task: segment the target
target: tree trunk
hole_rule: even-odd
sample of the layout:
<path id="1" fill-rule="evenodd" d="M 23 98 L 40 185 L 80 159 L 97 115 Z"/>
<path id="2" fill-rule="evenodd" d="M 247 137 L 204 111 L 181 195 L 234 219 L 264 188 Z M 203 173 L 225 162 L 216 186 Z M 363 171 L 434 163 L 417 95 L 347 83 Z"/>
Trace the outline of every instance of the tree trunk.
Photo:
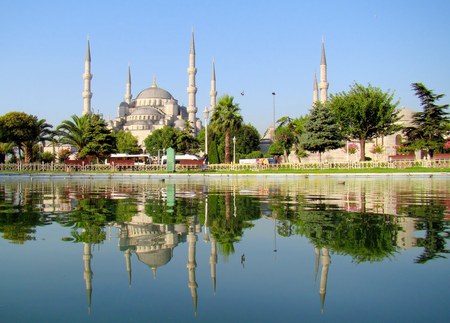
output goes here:
<path id="1" fill-rule="evenodd" d="M 321 164 L 321 156 L 322 154 L 319 150 L 319 161 Z"/>
<path id="2" fill-rule="evenodd" d="M 225 213 L 226 221 L 228 222 L 230 219 L 230 207 L 231 193 L 228 189 L 225 193 Z"/>
<path id="3" fill-rule="evenodd" d="M 360 161 L 365 161 L 365 139 L 360 139 Z"/>
<path id="4" fill-rule="evenodd" d="M 231 132 L 227 131 L 225 133 L 225 163 L 228 164 L 231 162 L 230 155 L 230 133 Z"/>

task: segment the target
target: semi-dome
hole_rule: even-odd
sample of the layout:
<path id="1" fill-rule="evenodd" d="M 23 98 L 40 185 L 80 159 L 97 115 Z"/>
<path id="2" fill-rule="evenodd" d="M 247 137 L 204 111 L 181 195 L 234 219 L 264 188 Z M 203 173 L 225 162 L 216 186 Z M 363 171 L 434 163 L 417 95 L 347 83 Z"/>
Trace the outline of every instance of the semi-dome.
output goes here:
<path id="1" fill-rule="evenodd" d="M 143 106 L 145 107 L 139 107 L 134 110 L 130 115 L 131 116 L 137 116 L 144 115 L 149 116 L 151 115 L 156 116 L 160 116 L 162 115 L 160 111 L 159 111 L 153 107 L 147 106 Z"/>

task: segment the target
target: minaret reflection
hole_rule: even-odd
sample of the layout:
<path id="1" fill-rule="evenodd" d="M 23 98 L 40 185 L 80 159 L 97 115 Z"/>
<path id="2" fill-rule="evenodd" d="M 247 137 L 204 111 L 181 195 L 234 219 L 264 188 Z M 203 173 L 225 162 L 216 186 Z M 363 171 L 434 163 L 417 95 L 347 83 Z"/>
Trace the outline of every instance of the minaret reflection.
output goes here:
<path id="1" fill-rule="evenodd" d="M 193 300 L 194 313 L 195 318 L 197 314 L 197 303 L 198 299 L 197 290 L 198 285 L 197 285 L 195 272 L 197 267 L 196 260 L 196 248 L 197 236 L 195 231 L 196 227 L 196 219 L 194 218 L 190 224 L 188 230 L 188 234 L 187 238 L 188 244 L 188 264 L 187 262 L 188 274 L 189 280 L 188 285 L 191 291 L 191 295 Z"/>
<path id="2" fill-rule="evenodd" d="M 84 267 L 84 271 L 83 276 L 85 281 L 87 297 L 88 309 L 88 315 L 90 315 L 91 308 L 92 286 L 92 281 L 93 273 L 91 267 L 91 261 L 92 257 L 91 248 L 91 243 L 84 243 L 84 250 L 83 257 Z"/>
<path id="3" fill-rule="evenodd" d="M 320 252 L 322 254 L 320 258 L 321 260 L 322 267 L 320 285 L 319 291 L 321 302 L 321 311 L 323 314 L 324 310 L 325 300 L 327 285 L 327 279 L 329 267 L 331 260 L 328 248 L 324 247 L 320 250 L 316 247 L 315 249 L 316 261 L 316 275 L 315 273 L 316 281 L 317 277 Z"/>
<path id="4" fill-rule="evenodd" d="M 216 268 L 218 256 L 217 255 L 217 242 L 214 236 L 211 236 L 211 241 L 210 239 L 211 247 L 210 261 L 211 273 L 211 277 L 213 290 L 214 296 L 216 293 Z"/>

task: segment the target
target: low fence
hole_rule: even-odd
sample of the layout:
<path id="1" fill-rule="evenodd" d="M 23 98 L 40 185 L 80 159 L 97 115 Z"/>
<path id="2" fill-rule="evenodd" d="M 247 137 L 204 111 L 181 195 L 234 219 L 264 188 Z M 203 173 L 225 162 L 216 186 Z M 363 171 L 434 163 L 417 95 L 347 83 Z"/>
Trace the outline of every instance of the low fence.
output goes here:
<path id="1" fill-rule="evenodd" d="M 206 169 L 212 171 L 250 171 L 273 170 L 309 170 L 332 169 L 366 169 L 383 168 L 400 169 L 412 167 L 418 167 L 437 168 L 450 167 L 450 159 L 435 159 L 433 160 L 411 160 L 389 161 L 342 162 L 288 163 L 263 165 L 249 164 L 210 164 L 205 167 L 200 167 L 197 165 L 188 165 L 176 164 L 176 171 L 197 171 Z M 32 163 L 28 164 L 22 163 L 14 164 L 0 164 L 0 172 L 64 172 L 68 173 L 73 172 L 166 172 L 166 165 L 144 164 L 146 165 L 130 165 L 90 164 L 85 165 L 52 163 L 47 164 L 41 163 Z"/>

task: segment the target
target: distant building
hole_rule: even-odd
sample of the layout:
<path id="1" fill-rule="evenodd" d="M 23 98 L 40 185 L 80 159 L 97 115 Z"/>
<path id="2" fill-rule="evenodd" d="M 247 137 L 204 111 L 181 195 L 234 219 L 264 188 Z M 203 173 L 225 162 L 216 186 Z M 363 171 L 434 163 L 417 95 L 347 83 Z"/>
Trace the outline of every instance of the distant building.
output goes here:
<path id="1" fill-rule="evenodd" d="M 202 127 L 202 122 L 196 115 L 198 110 L 196 106 L 196 96 L 197 90 L 195 76 L 197 72 L 195 65 L 195 50 L 194 33 L 192 32 L 189 56 L 188 77 L 188 107 L 178 105 L 178 100 L 174 98 L 170 92 L 157 86 L 155 78 L 150 87 L 143 89 L 134 99 L 131 92 L 131 72 L 128 66 L 128 71 L 124 101 L 119 104 L 118 109 L 117 117 L 109 121 L 110 128 L 116 130 L 123 130 L 131 132 L 138 140 L 139 146 L 144 147 L 143 143 L 144 139 L 154 131 L 165 126 L 170 126 L 180 130 L 186 127 L 186 122 L 189 122 L 195 136 Z M 85 63 L 85 71 L 83 75 L 84 83 L 83 99 L 84 101 L 83 114 L 92 114 L 91 101 L 92 96 L 91 87 L 91 82 L 92 78 L 91 69 L 91 63 L 90 44 L 88 39 Z M 215 106 L 217 96 L 215 74 L 215 68 L 213 63 L 211 86 L 210 94 L 211 98 L 211 111 Z"/>

